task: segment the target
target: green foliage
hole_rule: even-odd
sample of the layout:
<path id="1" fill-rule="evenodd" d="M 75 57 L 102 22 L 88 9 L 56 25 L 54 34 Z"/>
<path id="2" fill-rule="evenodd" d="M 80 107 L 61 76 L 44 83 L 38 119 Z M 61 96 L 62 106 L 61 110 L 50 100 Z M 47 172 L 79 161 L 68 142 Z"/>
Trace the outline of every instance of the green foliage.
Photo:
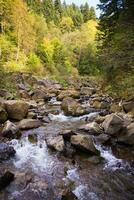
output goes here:
<path id="1" fill-rule="evenodd" d="M 62 33 L 69 32 L 73 31 L 74 27 L 74 25 L 73 21 L 71 17 L 63 17 L 60 23 L 60 26 Z"/>
<path id="2" fill-rule="evenodd" d="M 42 70 L 40 69 L 42 69 L 42 65 L 40 60 L 38 56 L 36 54 L 32 53 L 30 53 L 29 57 L 28 55 L 27 64 L 26 62 L 28 69 L 28 71 L 39 74 Z"/>
<path id="3" fill-rule="evenodd" d="M 79 73 L 82 75 L 95 75 L 99 74 L 99 70 L 97 66 L 96 58 L 96 54 L 94 48 L 94 46 L 90 45 L 85 49 L 83 49 L 83 51 L 81 53 L 78 67 Z"/>
<path id="4" fill-rule="evenodd" d="M 121 1 L 117 0 L 101 0 L 101 3 L 99 7 L 102 9 L 103 13 L 101 16 L 100 25 L 99 23 L 99 28 L 101 32 L 100 37 L 100 47 L 99 54 L 101 65 L 102 65 L 105 77 L 106 83 L 110 84 L 112 89 L 121 92 L 123 89 L 127 94 L 127 92 L 131 90 L 131 92 L 133 87 L 132 85 L 134 72 L 133 69 L 134 65 L 133 60 L 134 56 L 134 52 L 133 48 L 134 44 L 134 20 L 133 16 L 134 10 L 134 4 L 132 0 Z"/>
<path id="5" fill-rule="evenodd" d="M 81 13 L 83 14 L 83 18 L 84 22 L 86 22 L 90 20 L 96 20 L 96 16 L 95 12 L 94 7 L 91 7 L 91 9 L 86 1 L 85 5 L 81 5 Z"/>
<path id="6" fill-rule="evenodd" d="M 96 27 L 97 22 L 95 20 L 83 22 L 84 16 L 80 8 L 73 3 L 72 5 L 67 5 L 64 1 L 63 5 L 60 0 L 47 0 L 43 1 L 37 0 L 0 0 L 0 63 L 5 71 L 10 72 L 14 72 L 18 71 L 23 72 L 31 72 L 38 75 L 47 75 L 60 78 L 65 78 L 65 76 L 72 76 L 74 77 L 78 75 L 78 68 L 81 74 L 84 59 L 86 58 L 88 67 L 91 62 L 87 57 L 88 57 L 90 53 L 90 57 L 95 59 L 96 47 L 95 43 Z M 88 6 L 88 13 L 93 14 L 93 9 Z M 83 74 L 87 73 L 86 69 Z M 88 48 L 91 44 L 92 48 Z"/>

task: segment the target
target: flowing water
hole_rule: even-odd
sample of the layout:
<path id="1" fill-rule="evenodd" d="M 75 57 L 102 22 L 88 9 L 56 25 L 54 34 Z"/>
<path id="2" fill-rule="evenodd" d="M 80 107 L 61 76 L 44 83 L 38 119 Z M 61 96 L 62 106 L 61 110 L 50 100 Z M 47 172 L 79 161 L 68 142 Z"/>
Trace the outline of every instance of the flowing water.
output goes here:
<path id="1" fill-rule="evenodd" d="M 60 193 L 63 189 L 68 188 L 74 193 L 79 200 L 134 200 L 134 176 L 131 164 L 132 156 L 127 160 L 125 156 L 125 152 L 123 148 L 123 154 L 117 156 L 115 152 L 109 147 L 102 146 L 99 144 L 95 144 L 97 149 L 100 150 L 103 161 L 99 164 L 95 164 L 91 163 L 87 155 L 76 155 L 73 159 L 62 156 L 55 152 L 50 151 L 47 147 L 45 141 L 45 137 L 55 135 L 64 130 L 69 129 L 75 129 L 81 124 L 85 123 L 85 118 L 93 118 L 98 113 L 93 113 L 80 117 L 65 116 L 62 111 L 57 115 L 55 115 L 50 112 L 49 116 L 51 120 L 51 122 L 43 127 L 23 132 L 23 137 L 19 140 L 13 140 L 9 143 L 16 149 L 16 156 L 10 160 L 1 164 L 0 168 L 4 170 L 8 169 L 15 173 L 15 180 L 4 191 L 0 193 L 0 200 L 60 200 Z M 31 143 L 28 138 L 28 134 L 37 134 L 38 138 L 38 142 Z M 49 103 L 56 107 L 60 105 L 60 103 L 54 100 Z M 48 108 L 52 108 L 50 104 Z"/>

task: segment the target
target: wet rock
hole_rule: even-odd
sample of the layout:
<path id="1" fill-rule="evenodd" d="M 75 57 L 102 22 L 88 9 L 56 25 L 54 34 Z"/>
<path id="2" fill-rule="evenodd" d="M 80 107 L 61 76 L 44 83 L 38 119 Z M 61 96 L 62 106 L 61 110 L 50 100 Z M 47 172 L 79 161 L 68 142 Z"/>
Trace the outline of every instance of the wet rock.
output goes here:
<path id="1" fill-rule="evenodd" d="M 18 127 L 21 129 L 28 129 L 37 128 L 41 126 L 41 122 L 39 120 L 33 119 L 25 119 L 21 120 L 18 124 Z"/>
<path id="2" fill-rule="evenodd" d="M 109 141 L 110 137 L 109 135 L 105 134 L 101 134 L 95 138 L 97 141 L 103 144 L 104 144 Z"/>
<path id="3" fill-rule="evenodd" d="M 38 140 L 37 134 L 30 134 L 29 136 L 28 134 L 28 139 L 31 143 L 35 144 L 39 141 Z"/>
<path id="4" fill-rule="evenodd" d="M 39 99 L 45 99 L 46 97 L 46 90 L 43 88 L 44 89 L 40 88 L 39 89 L 35 89 L 34 92 L 33 97 L 32 95 L 32 99 L 36 99 L 34 100 Z"/>
<path id="5" fill-rule="evenodd" d="M 4 108 L 3 109 L 0 105 L 0 123 L 4 123 L 7 119 L 7 113 Z"/>
<path id="6" fill-rule="evenodd" d="M 31 99 L 31 97 L 28 92 L 24 90 L 20 90 L 19 93 L 20 97 L 26 99 Z"/>
<path id="7" fill-rule="evenodd" d="M 64 156 L 68 158 L 72 158 L 76 152 L 75 148 L 71 145 L 71 143 L 66 141 L 65 144 L 64 152 Z"/>
<path id="8" fill-rule="evenodd" d="M 23 74 L 23 78 L 22 76 L 23 79 L 28 85 L 33 86 L 37 84 L 38 82 L 36 78 L 30 73 L 28 74 Z"/>
<path id="9" fill-rule="evenodd" d="M 0 190 L 1 190 L 8 186 L 14 179 L 14 174 L 12 172 L 8 171 L 6 171 L 2 176 L 0 172 Z"/>
<path id="10" fill-rule="evenodd" d="M 134 122 L 132 123 L 131 124 L 127 126 L 126 131 L 123 135 L 118 138 L 118 142 L 120 142 L 130 145 L 134 145 Z"/>
<path id="11" fill-rule="evenodd" d="M 15 155 L 16 152 L 15 151 L 13 147 L 8 145 L 5 143 L 0 143 L 0 161 L 6 160 Z"/>
<path id="12" fill-rule="evenodd" d="M 86 95 L 90 96 L 96 93 L 96 89 L 94 88 L 86 87 L 82 87 L 80 93 L 82 95 Z"/>
<path id="13" fill-rule="evenodd" d="M 21 133 L 18 127 L 13 123 L 8 120 L 7 123 L 6 121 L 3 127 L 1 135 L 4 137 L 11 139 L 17 139 L 21 137 Z"/>
<path id="14" fill-rule="evenodd" d="M 37 114 L 31 111 L 32 112 L 28 112 L 27 118 L 30 119 L 36 119 L 37 118 Z"/>
<path id="15" fill-rule="evenodd" d="M 109 134 L 110 135 L 117 135 L 122 128 L 123 128 L 123 124 L 124 122 L 123 120 L 119 115 L 115 114 L 110 114 L 112 115 L 108 115 L 105 120 L 102 124 L 102 126 L 104 129 L 105 133 Z"/>
<path id="16" fill-rule="evenodd" d="M 113 103 L 110 107 L 110 113 L 121 112 L 122 109 L 121 106 L 120 107 L 118 103 Z"/>
<path id="17" fill-rule="evenodd" d="M 95 117 L 95 122 L 99 124 L 103 123 L 106 117 L 104 116 L 97 115 L 96 119 Z"/>
<path id="18" fill-rule="evenodd" d="M 4 109 L 5 109 L 5 103 L 3 102 L 5 102 L 3 98 L 0 97 L 0 107 Z"/>
<path id="19" fill-rule="evenodd" d="M 8 114 L 8 117 L 11 119 L 20 120 L 26 117 L 27 115 L 29 106 L 28 105 L 25 101 L 17 100 L 8 100 L 10 101 L 6 101 L 5 104 L 5 108 Z"/>
<path id="20" fill-rule="evenodd" d="M 73 89 L 67 89 L 69 90 L 65 90 L 61 91 L 57 98 L 57 100 L 61 101 L 62 100 L 66 97 L 71 97 L 75 99 L 75 98 L 79 98 L 80 96 L 79 92 Z"/>
<path id="21" fill-rule="evenodd" d="M 85 110 L 77 101 L 70 97 L 67 97 L 63 99 L 62 104 L 61 106 L 63 110 L 66 115 L 76 116 L 80 116 L 84 114 L 85 114 Z"/>
<path id="22" fill-rule="evenodd" d="M 14 97 L 11 93 L 4 89 L 1 89 L 0 92 L 0 97 L 4 97 L 3 98 L 8 100 L 10 99 L 13 99 Z"/>
<path id="23" fill-rule="evenodd" d="M 133 109 L 134 111 L 134 101 L 129 101 L 127 102 L 123 102 L 122 104 L 123 110 L 127 113 L 132 111 Z"/>
<path id="24" fill-rule="evenodd" d="M 96 148 L 93 141 L 92 137 L 90 136 L 79 134 L 80 135 L 72 136 L 71 137 L 71 144 L 73 145 L 78 149 L 85 152 L 93 154 L 99 155 L 99 152 Z"/>
<path id="25" fill-rule="evenodd" d="M 64 152 L 65 148 L 65 144 L 62 136 L 57 136 L 55 137 L 47 138 L 46 141 L 48 147 L 59 152 Z"/>
<path id="26" fill-rule="evenodd" d="M 42 120 L 44 123 L 50 123 L 51 121 L 52 120 L 48 117 L 50 116 L 44 116 Z"/>
<path id="27" fill-rule="evenodd" d="M 59 134 L 62 135 L 64 139 L 65 140 L 70 141 L 70 139 L 72 135 L 77 135 L 71 130 L 65 130 Z"/>
<path id="28" fill-rule="evenodd" d="M 93 103 L 92 107 L 98 109 L 109 109 L 110 107 L 110 103 L 106 101 L 103 101 L 95 100 Z"/>
<path id="29" fill-rule="evenodd" d="M 27 103 L 29 107 L 29 109 L 36 109 L 38 106 L 35 100 L 31 100 L 27 102 Z"/>
<path id="30" fill-rule="evenodd" d="M 90 134 L 97 135 L 101 134 L 103 131 L 99 124 L 95 122 L 91 122 L 91 123 L 86 124 L 79 127 L 79 130 L 83 131 Z"/>
<path id="31" fill-rule="evenodd" d="M 100 156 L 90 156 L 92 157 L 88 158 L 88 161 L 92 164 L 97 164 L 101 163 L 102 159 Z"/>
<path id="32" fill-rule="evenodd" d="M 78 200 L 78 199 L 72 191 L 68 189 L 66 189 L 62 191 L 61 194 L 61 200 Z"/>
<path id="33" fill-rule="evenodd" d="M 38 80 L 38 85 L 41 85 L 48 89 L 60 90 L 62 88 L 61 84 L 58 83 L 58 82 L 50 80 L 44 79 L 42 80 Z"/>

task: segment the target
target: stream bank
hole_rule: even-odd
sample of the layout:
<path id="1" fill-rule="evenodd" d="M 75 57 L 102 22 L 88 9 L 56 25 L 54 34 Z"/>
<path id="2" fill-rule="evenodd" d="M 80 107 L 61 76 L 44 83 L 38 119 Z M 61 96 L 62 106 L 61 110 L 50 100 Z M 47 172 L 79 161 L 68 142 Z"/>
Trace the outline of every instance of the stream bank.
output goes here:
<path id="1" fill-rule="evenodd" d="M 120 105 L 120 102 L 107 95 L 102 94 L 98 86 L 90 83 L 83 85 L 71 86 L 65 89 L 57 82 L 46 80 L 37 80 L 31 76 L 24 77 L 20 74 L 17 78 L 18 91 L 20 95 L 20 99 L 14 99 L 8 100 L 5 95 L 1 98 L 0 105 L 1 109 L 0 112 L 1 126 L 0 135 L 1 139 L 0 148 L 0 182 L 6 171 L 13 173 L 15 177 L 10 181 L 11 183 L 0 191 L 0 199 L 3 200 L 55 200 L 76 200 L 74 199 L 83 200 L 130 200 L 134 199 L 133 175 L 134 160 L 134 129 L 133 100 L 125 101 Z M 3 151 L 6 155 L 3 157 Z"/>

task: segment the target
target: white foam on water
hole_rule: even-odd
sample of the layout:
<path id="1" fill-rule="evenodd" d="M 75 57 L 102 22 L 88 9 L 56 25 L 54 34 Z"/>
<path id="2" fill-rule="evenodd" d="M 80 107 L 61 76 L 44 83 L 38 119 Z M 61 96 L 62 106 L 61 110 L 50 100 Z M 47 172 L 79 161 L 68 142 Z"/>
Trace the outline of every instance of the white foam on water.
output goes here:
<path id="1" fill-rule="evenodd" d="M 123 168 L 124 167 L 123 162 L 123 161 L 124 160 L 116 158 L 112 153 L 111 149 L 104 149 L 100 146 L 102 145 L 96 145 L 96 148 L 100 151 L 101 155 L 101 158 L 102 156 L 105 160 L 106 161 L 104 169 L 109 169 L 107 168 L 115 170 L 121 168 Z"/>
<path id="2" fill-rule="evenodd" d="M 73 118 L 69 116 L 66 116 L 62 113 L 64 112 L 61 113 L 57 115 L 51 114 L 51 113 L 48 115 L 49 117 L 52 121 L 64 122 L 69 121 Z"/>
<path id="3" fill-rule="evenodd" d="M 57 105 L 61 105 L 61 101 L 57 101 L 57 98 L 56 97 L 52 97 L 50 101 L 49 102 L 50 104 Z"/>
<path id="4" fill-rule="evenodd" d="M 79 185 L 78 188 L 77 186 L 73 192 L 79 200 L 99 200 L 99 199 L 95 193 L 89 191 L 88 187 L 85 185 Z"/>
<path id="5" fill-rule="evenodd" d="M 44 142 L 40 143 L 39 141 L 37 144 L 33 144 L 29 142 L 27 137 L 20 141 L 16 140 L 12 140 L 11 143 L 15 150 L 16 150 L 16 154 L 14 162 L 14 165 L 18 168 L 24 169 L 28 167 L 28 166 L 33 168 L 33 170 L 38 171 L 43 171 L 47 168 L 49 168 L 55 163 L 49 155 L 47 150 L 46 143 Z"/>
<path id="6" fill-rule="evenodd" d="M 53 121 L 64 122 L 69 121 L 73 121 L 71 122 L 75 121 L 84 120 L 86 118 L 90 119 L 91 118 L 97 115 L 99 113 L 96 112 L 84 115 L 79 117 L 65 116 L 63 112 L 61 112 L 61 113 L 57 115 L 49 114 L 50 119 Z"/>
<path id="7" fill-rule="evenodd" d="M 67 175 L 66 178 L 71 179 L 69 180 L 73 181 L 79 180 L 79 175 L 77 171 L 77 168 L 73 168 L 75 169 L 70 169 L 67 171 Z"/>

